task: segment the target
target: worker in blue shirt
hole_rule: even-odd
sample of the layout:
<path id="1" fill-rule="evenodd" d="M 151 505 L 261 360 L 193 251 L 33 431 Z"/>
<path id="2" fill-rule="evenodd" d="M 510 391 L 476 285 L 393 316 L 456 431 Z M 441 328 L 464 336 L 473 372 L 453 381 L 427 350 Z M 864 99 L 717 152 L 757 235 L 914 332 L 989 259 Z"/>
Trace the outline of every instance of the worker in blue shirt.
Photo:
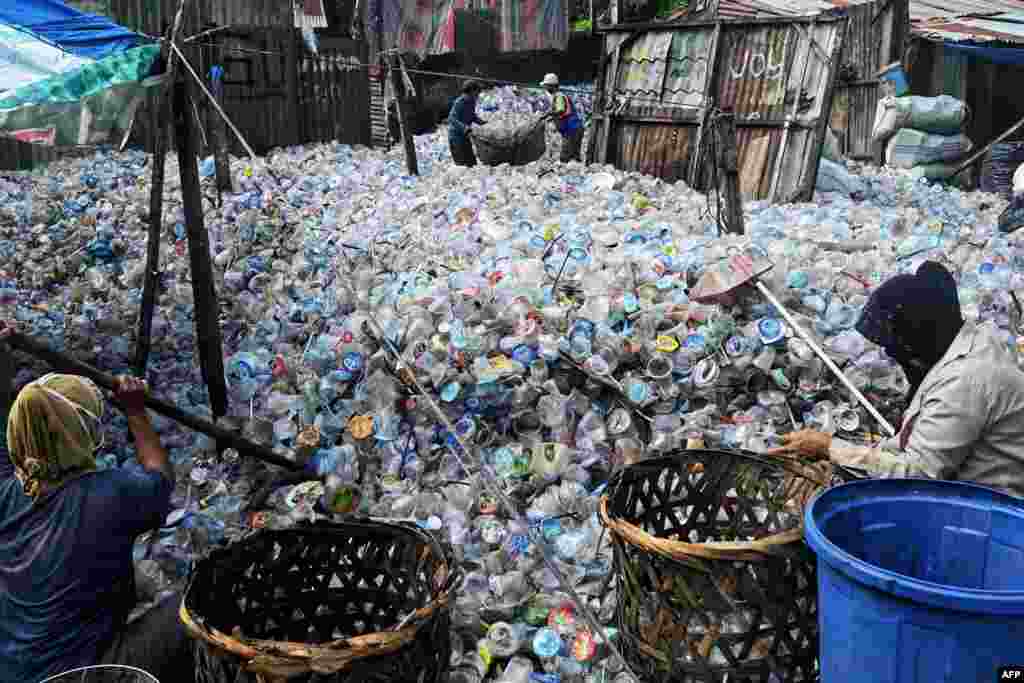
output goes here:
<path id="1" fill-rule="evenodd" d="M 193 683 L 195 674 L 190 642 L 178 618 L 179 597 L 167 600 L 130 624 L 125 619 L 137 603 L 132 549 L 138 536 L 165 523 L 175 482 L 173 468 L 145 409 L 146 384 L 138 378 L 119 378 L 115 396 L 127 417 L 128 428 L 134 436 L 138 468 L 99 469 L 94 454 L 103 443 L 104 399 L 96 385 L 81 377 L 51 373 L 23 388 L 13 403 L 6 426 L 5 449 L 0 448 L 0 683 L 34 683 L 76 668 L 102 663 L 137 667 L 168 683 Z M 0 320 L 0 354 L 12 353 L 4 341 L 14 327 Z"/>
<path id="2" fill-rule="evenodd" d="M 479 118 L 476 113 L 476 105 L 481 86 L 477 81 L 469 81 L 463 87 L 461 96 L 457 98 L 451 109 L 448 120 L 449 126 L 449 142 L 453 161 L 459 166 L 476 166 L 477 160 L 472 145 L 468 135 L 473 125 L 484 125 L 484 121 Z"/>

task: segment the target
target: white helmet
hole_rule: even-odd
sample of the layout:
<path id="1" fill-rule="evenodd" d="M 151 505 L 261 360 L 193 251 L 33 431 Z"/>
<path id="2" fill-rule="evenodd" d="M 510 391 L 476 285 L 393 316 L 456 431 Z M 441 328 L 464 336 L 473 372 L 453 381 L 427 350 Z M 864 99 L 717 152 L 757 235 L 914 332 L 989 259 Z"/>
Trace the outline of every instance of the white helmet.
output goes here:
<path id="1" fill-rule="evenodd" d="M 557 75 L 553 73 L 546 74 L 541 83 L 542 86 L 559 86 L 559 80 Z"/>

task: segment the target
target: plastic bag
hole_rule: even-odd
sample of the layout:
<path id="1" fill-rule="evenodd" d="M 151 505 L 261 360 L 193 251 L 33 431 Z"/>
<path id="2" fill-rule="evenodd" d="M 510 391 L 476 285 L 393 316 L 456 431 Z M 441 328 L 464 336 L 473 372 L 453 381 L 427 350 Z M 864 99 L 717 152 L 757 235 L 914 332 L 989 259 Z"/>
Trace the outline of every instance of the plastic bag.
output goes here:
<path id="1" fill-rule="evenodd" d="M 962 134 L 949 136 L 937 135 L 911 129 L 902 129 L 889 141 L 886 152 L 886 165 L 908 169 L 921 165 L 953 162 L 966 156 L 974 148 L 971 140 Z"/>
<path id="2" fill-rule="evenodd" d="M 820 163 L 816 184 L 816 189 L 821 192 L 838 192 L 848 195 L 863 194 L 867 189 L 862 179 L 850 173 L 843 164 L 833 162 L 823 158 Z"/>
<path id="3" fill-rule="evenodd" d="M 911 96 L 898 98 L 886 97 L 879 101 L 876 110 L 875 124 L 872 135 L 873 140 L 878 143 L 885 142 L 902 129 L 907 128 L 939 135 L 952 135 L 962 131 L 970 116 L 969 107 L 961 101 L 947 95 L 935 97 L 925 97 Z"/>

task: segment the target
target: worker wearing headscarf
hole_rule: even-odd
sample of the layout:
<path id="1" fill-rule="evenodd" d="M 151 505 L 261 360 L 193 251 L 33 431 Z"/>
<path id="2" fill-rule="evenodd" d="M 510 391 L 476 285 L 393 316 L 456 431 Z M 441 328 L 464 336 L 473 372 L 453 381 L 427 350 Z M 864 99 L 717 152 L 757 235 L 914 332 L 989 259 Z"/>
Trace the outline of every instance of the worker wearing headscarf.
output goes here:
<path id="1" fill-rule="evenodd" d="M 558 76 L 553 73 L 548 73 L 540 84 L 549 94 L 552 99 L 552 110 L 549 115 L 556 123 L 557 128 L 563 139 L 560 159 L 563 163 L 580 160 L 584 127 L 572 99 L 559 90 L 560 86 Z"/>
<path id="2" fill-rule="evenodd" d="M 101 424 L 104 406 L 98 388 L 87 379 L 70 375 L 50 374 L 28 385 L 20 392 L 11 409 L 7 429 L 7 445 L 16 475 L 28 497 L 36 501 L 44 494 L 79 476 L 96 471 L 94 453 L 101 443 Z"/>
<path id="3" fill-rule="evenodd" d="M 177 618 L 178 600 L 166 602 L 129 626 L 125 619 L 137 603 L 133 551 L 137 536 L 161 526 L 169 511 L 174 481 L 169 459 L 151 425 L 144 406 L 145 383 L 135 378 L 119 378 L 116 395 L 135 440 L 139 468 L 98 469 L 94 452 L 103 445 L 104 400 L 95 384 L 79 376 L 50 374 L 23 387 L 10 408 L 6 439 L 11 470 L 0 481 L 0 683 L 34 682 L 80 667 L 104 663 L 135 666 L 165 681 L 195 680 L 187 638 Z M 0 321 L 0 354 L 10 354 L 2 340 L 12 332 L 10 326 Z"/>
<path id="4" fill-rule="evenodd" d="M 482 88 L 477 81 L 469 81 L 462 87 L 462 94 L 457 98 L 452 107 L 449 116 L 449 143 L 453 161 L 458 165 L 471 167 L 476 165 L 477 161 L 469 135 L 473 125 L 485 125 L 484 121 L 479 118 L 476 113 L 477 100 Z"/>
<path id="5" fill-rule="evenodd" d="M 899 275 L 887 281 L 872 294 L 856 327 L 863 336 L 877 344 L 900 365 L 910 385 L 910 400 L 899 434 L 876 448 L 856 446 L 816 431 L 804 430 L 788 436 L 784 445 L 774 453 L 797 453 L 811 457 L 827 457 L 838 464 L 862 468 L 881 476 L 916 477 L 970 481 L 1024 497 L 1024 375 L 996 326 L 963 321 L 954 277 L 939 263 L 926 262 L 913 274 Z"/>

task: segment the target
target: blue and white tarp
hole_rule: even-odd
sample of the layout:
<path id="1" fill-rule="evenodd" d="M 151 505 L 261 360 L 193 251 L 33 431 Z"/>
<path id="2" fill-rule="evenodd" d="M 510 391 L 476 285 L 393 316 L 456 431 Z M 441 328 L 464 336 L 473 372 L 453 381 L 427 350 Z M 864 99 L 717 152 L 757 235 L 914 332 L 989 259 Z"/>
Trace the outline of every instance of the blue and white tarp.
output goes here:
<path id="1" fill-rule="evenodd" d="M 153 72 L 159 57 L 159 46 L 151 40 L 101 17 L 86 14 L 69 7 L 59 0 L 0 0 L 0 135 L 12 136 L 27 142 L 54 145 L 82 145 L 104 142 L 114 130 L 126 130 L 147 89 L 161 81 Z"/>

